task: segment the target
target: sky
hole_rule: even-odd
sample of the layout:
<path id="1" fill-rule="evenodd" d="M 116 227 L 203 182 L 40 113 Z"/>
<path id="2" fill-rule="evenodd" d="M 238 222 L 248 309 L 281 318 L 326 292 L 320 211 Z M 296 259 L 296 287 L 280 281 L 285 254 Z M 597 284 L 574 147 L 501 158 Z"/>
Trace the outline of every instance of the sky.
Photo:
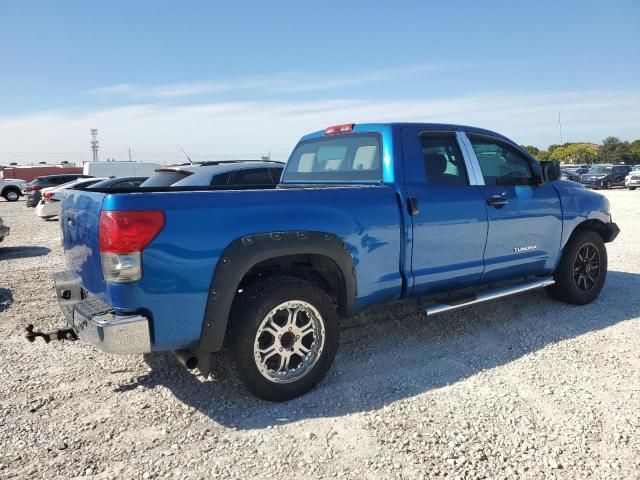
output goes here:
<path id="1" fill-rule="evenodd" d="M 467 124 L 496 130 L 518 142 L 545 148 L 550 144 L 569 141 L 599 142 L 611 134 L 629 141 L 640 137 L 640 0 L 590 1 L 400 1 L 385 2 L 343 1 L 304 2 L 112 1 L 108 2 L 0 0 L 0 164 L 90 160 L 90 127 L 99 129 L 100 158 L 126 159 L 131 148 L 132 159 L 168 163 L 184 160 L 182 149 L 195 159 L 254 158 L 270 152 L 272 158 L 285 160 L 300 136 L 333 124 L 387 121 L 419 121 Z"/>

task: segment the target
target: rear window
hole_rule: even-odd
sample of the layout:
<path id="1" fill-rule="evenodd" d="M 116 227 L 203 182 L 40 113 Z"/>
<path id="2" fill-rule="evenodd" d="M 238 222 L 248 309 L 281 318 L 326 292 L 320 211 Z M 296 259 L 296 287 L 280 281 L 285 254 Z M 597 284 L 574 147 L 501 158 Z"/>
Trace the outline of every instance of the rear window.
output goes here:
<path id="1" fill-rule="evenodd" d="M 179 181 L 185 178 L 191 174 L 191 172 L 185 171 L 180 171 L 168 170 L 166 171 L 158 171 L 141 184 L 140 183 L 140 187 L 165 187 L 170 186 Z"/>
<path id="2" fill-rule="evenodd" d="M 97 179 L 93 180 L 91 180 L 84 182 L 78 184 L 72 187 L 71 188 L 75 190 L 85 190 L 92 186 L 93 185 L 98 183 L 102 181 L 103 180 Z"/>
<path id="3" fill-rule="evenodd" d="M 282 183 L 293 182 L 357 182 L 379 182 L 382 178 L 380 143 L 379 136 L 374 134 L 349 134 L 330 137 L 325 137 L 302 142 L 296 146 L 287 164 L 282 177 Z"/>

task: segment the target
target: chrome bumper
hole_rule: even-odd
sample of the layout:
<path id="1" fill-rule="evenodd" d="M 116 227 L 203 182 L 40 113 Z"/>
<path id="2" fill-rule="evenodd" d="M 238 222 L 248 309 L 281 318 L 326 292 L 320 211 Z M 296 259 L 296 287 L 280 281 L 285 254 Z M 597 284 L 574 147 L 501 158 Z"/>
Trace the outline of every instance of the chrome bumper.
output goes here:
<path id="1" fill-rule="evenodd" d="M 81 340 L 94 346 L 108 353 L 117 354 L 142 354 L 151 352 L 151 340 L 149 322 L 147 318 L 141 315 L 116 315 L 112 308 L 97 298 L 87 295 L 82 288 L 80 277 L 69 271 L 54 273 L 54 282 L 59 305 L 69 324 Z"/>

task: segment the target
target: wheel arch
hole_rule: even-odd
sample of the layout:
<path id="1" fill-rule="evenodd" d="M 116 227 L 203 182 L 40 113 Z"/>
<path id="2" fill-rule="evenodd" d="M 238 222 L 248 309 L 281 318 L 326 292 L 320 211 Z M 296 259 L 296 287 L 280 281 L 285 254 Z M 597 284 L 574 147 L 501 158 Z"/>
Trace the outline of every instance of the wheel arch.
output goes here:
<path id="1" fill-rule="evenodd" d="M 591 230 L 599 234 L 605 243 L 611 242 L 615 236 L 615 235 L 612 236 L 611 228 L 609 227 L 610 223 L 608 224 L 598 219 L 587 219 L 576 225 L 567 240 L 567 244 L 579 231 L 587 230 Z"/>
<path id="2" fill-rule="evenodd" d="M 18 186 L 14 185 L 5 185 L 0 192 L 0 196 L 4 196 L 7 192 L 12 191 L 16 191 L 20 197 L 22 194 L 21 190 Z"/>
<path id="3" fill-rule="evenodd" d="M 210 286 L 200 339 L 196 350 L 201 354 L 219 351 L 222 347 L 227 330 L 230 312 L 238 290 L 258 278 L 276 274 L 284 274 L 311 280 L 335 298 L 340 316 L 349 316 L 354 313 L 357 294 L 357 288 L 352 257 L 343 241 L 335 234 L 322 232 L 292 231 L 294 232 L 273 232 L 250 235 L 237 239 L 228 246 L 219 258 Z"/>

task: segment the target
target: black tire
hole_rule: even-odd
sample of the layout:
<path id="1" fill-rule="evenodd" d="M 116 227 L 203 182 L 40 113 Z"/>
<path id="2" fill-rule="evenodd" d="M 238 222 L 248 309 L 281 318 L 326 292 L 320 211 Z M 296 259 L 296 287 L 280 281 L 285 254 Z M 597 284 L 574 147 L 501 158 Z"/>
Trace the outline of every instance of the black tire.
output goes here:
<path id="1" fill-rule="evenodd" d="M 607 180 L 603 183 L 603 188 L 606 189 L 610 189 L 612 188 L 612 184 L 611 181 Z"/>
<path id="2" fill-rule="evenodd" d="M 603 241 L 599 234 L 592 230 L 586 229 L 580 229 L 574 233 L 565 246 L 559 265 L 554 274 L 555 284 L 546 289 L 554 299 L 567 303 L 578 305 L 582 305 L 590 303 L 598 297 L 604 285 L 607 274 L 607 252 Z"/>
<path id="3" fill-rule="evenodd" d="M 252 393 L 262 399 L 275 402 L 290 400 L 306 393 L 315 387 L 326 375 L 333 363 L 339 344 L 339 326 L 336 308 L 329 296 L 315 284 L 298 278 L 278 276 L 259 280 L 246 287 L 234 303 L 230 319 L 229 343 L 230 353 L 234 360 L 236 370 L 241 380 Z M 278 338 L 263 324 L 271 312 L 278 308 L 277 313 L 272 318 L 278 322 L 282 321 L 278 317 L 281 311 L 289 311 L 283 304 L 295 305 L 311 305 L 320 316 L 320 320 L 313 325 L 323 325 L 323 334 L 317 335 L 315 330 L 295 337 L 289 340 L 294 343 L 287 348 L 284 339 L 287 334 L 286 326 L 274 325 L 285 333 Z M 295 374 L 284 383 L 280 380 L 274 380 L 279 374 L 268 368 L 267 361 L 279 362 L 278 369 L 282 368 L 283 346 L 285 355 L 289 354 L 288 362 L 300 362 L 287 371 Z M 254 347 L 265 341 L 266 345 L 263 349 L 271 349 L 271 341 L 275 350 L 269 350 L 272 354 L 262 357 L 262 353 L 254 351 Z M 312 351 L 304 357 L 295 352 L 298 345 L 302 345 L 303 339 L 308 343 L 303 347 Z M 307 316 L 306 310 L 298 310 L 294 311 L 303 312 L 303 328 L 312 323 L 311 316 Z M 300 378 L 295 378 L 296 368 L 300 369 Z M 314 346 L 319 349 L 319 355 L 314 355 Z M 259 368 L 258 363 L 262 365 L 264 372 Z M 308 325 L 304 320 L 305 316 L 308 320 Z M 308 362 L 305 368 L 303 362 Z M 264 329 L 259 331 L 262 324 Z"/>
<path id="4" fill-rule="evenodd" d="M 629 190 L 632 191 L 636 189 L 636 187 L 628 187 Z"/>
<path id="5" fill-rule="evenodd" d="M 14 188 L 7 188 L 2 192 L 2 196 L 6 201 L 10 202 L 14 202 L 19 200 L 21 194 L 19 190 Z"/>

